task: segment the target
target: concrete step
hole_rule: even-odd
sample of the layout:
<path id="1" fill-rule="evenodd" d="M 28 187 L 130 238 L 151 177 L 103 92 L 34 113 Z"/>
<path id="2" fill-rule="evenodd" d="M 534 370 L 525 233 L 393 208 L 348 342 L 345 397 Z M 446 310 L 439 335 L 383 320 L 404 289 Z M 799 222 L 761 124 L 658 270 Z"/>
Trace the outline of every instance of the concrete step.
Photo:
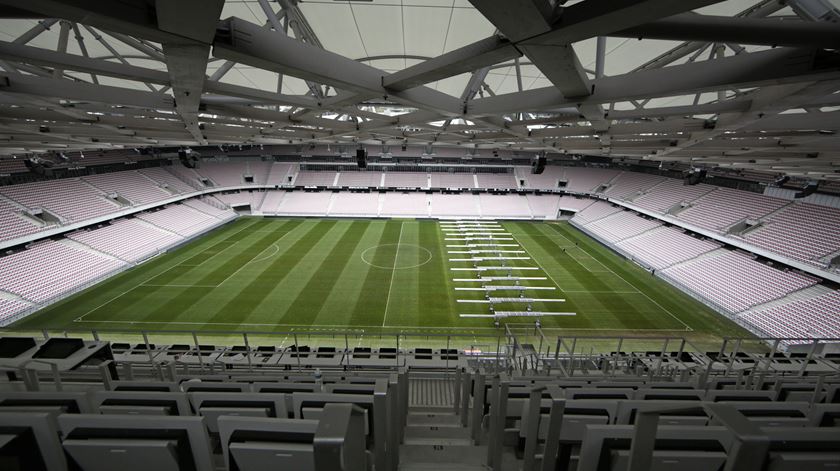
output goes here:
<path id="1" fill-rule="evenodd" d="M 454 406 L 441 406 L 419 405 L 411 405 L 408 409 L 408 413 L 431 413 L 444 415 L 451 414 L 455 414 Z"/>
<path id="2" fill-rule="evenodd" d="M 441 445 L 419 445 L 405 444 L 400 447 L 400 462 L 407 464 L 419 464 L 424 463 L 435 464 L 439 466 L 451 466 L 455 469 L 464 469 L 463 465 L 482 466 L 486 459 L 487 449 L 485 446 L 463 445 L 455 445 L 451 446 Z"/>
<path id="3" fill-rule="evenodd" d="M 470 429 L 457 426 L 417 425 L 407 425 L 405 431 L 405 444 L 455 444 L 468 445 L 472 443 L 470 437 Z"/>
<path id="4" fill-rule="evenodd" d="M 409 412 L 407 419 L 407 425 L 423 425 L 454 426 L 460 424 L 460 419 L 457 415 L 451 414 L 429 413 L 422 412 L 420 413 Z"/>

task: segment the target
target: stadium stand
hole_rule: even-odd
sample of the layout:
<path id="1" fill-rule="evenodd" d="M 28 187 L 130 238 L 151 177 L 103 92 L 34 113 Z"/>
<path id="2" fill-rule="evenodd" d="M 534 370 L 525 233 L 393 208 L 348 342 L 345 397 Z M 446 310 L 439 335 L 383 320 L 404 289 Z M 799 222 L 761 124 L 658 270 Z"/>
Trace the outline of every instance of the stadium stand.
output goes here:
<path id="1" fill-rule="evenodd" d="M 430 173 L 430 188 L 476 188 L 474 176 L 472 173 Z"/>
<path id="2" fill-rule="evenodd" d="M 291 164 L 277 162 L 272 165 L 267 178 L 267 185 L 288 185 L 290 182 L 289 177 L 292 177 L 296 171 L 295 166 Z"/>
<path id="3" fill-rule="evenodd" d="M 33 220 L 23 215 L 25 208 L 14 204 L 0 196 L 0 240 L 9 240 L 35 233 L 43 229 L 44 223 L 37 223 Z"/>
<path id="4" fill-rule="evenodd" d="M 452 216 L 473 216 L 479 213 L 479 198 L 474 195 L 460 195 L 438 194 L 431 194 L 430 203 L 432 214 L 445 217 Z"/>
<path id="5" fill-rule="evenodd" d="M 840 209 L 827 207 L 804 203 L 794 203 L 783 208 L 777 212 L 762 219 L 760 226 L 744 235 L 745 240 L 754 245 L 802 261 L 822 265 L 816 259 L 836 252 L 840 246 Z"/>
<path id="6" fill-rule="evenodd" d="M 658 227 L 662 224 L 656 220 L 646 219 L 627 211 L 622 211 L 600 219 L 588 225 L 587 228 L 611 243 L 616 243 L 627 238 L 639 235 Z"/>
<path id="7" fill-rule="evenodd" d="M 478 188 L 501 189 L 517 189 L 517 184 L 514 174 L 481 173 L 476 173 L 477 186 Z"/>
<path id="8" fill-rule="evenodd" d="M 172 196 L 174 192 L 169 192 L 160 187 L 160 185 L 142 173 L 133 171 L 127 171 L 87 176 L 82 179 L 107 194 L 116 194 L 128 200 L 134 205 L 146 204 L 161 201 Z"/>
<path id="9" fill-rule="evenodd" d="M 187 194 L 196 190 L 180 179 L 169 172 L 164 168 L 147 168 L 138 171 L 140 173 L 157 182 L 163 187 L 174 193 L 183 194 Z"/>
<path id="10" fill-rule="evenodd" d="M 162 252 L 167 248 L 185 239 L 176 234 L 145 223 L 138 219 L 120 219 L 112 222 L 108 225 L 90 230 L 84 230 L 71 233 L 68 238 L 88 246 L 95 250 L 111 255 L 127 262 L 135 263 Z"/>
<path id="11" fill-rule="evenodd" d="M 732 225 L 736 223 L 749 218 L 757 220 L 790 203 L 788 201 L 764 196 L 752 193 L 724 188 L 718 188 L 713 191 L 693 201 L 688 208 L 678 213 L 677 217 L 682 220 L 696 225 L 700 227 L 717 231 L 724 231 Z"/>
<path id="12" fill-rule="evenodd" d="M 406 188 L 429 188 L 429 177 L 427 173 L 413 172 L 385 172 L 385 187 Z"/>
<path id="13" fill-rule="evenodd" d="M 277 214 L 279 206 L 284 197 L 287 193 L 283 191 L 267 191 L 261 205 L 257 211 L 264 214 Z"/>
<path id="14" fill-rule="evenodd" d="M 24 468 L 96 471 L 115 468 L 131 452 L 172 469 L 201 471 L 282 468 L 324 471 L 439 469 L 672 469 L 675 464 L 688 469 L 784 469 L 789 463 L 807 463 L 810 470 L 836 467 L 840 445 L 840 378 L 836 373 L 836 354 L 749 350 L 723 344 L 706 353 L 677 338 L 655 339 L 683 345 L 676 349 L 616 351 L 598 354 L 572 347 L 561 352 L 538 352 L 539 362 L 518 356 L 515 348 L 478 355 L 459 350 L 393 348 L 391 365 L 363 366 L 364 356 L 376 356 L 386 349 L 371 348 L 353 359 L 358 350 L 332 349 L 331 364 L 314 367 L 310 346 L 178 345 L 116 343 L 75 338 L 0 337 L 6 361 L 24 365 L 0 381 L 0 427 L 15 446 L 4 446 L 4 458 Z M 64 350 L 49 360 L 57 366 L 50 375 L 36 374 L 31 358 L 54 347 Z M 199 354 L 229 362 L 222 371 L 212 362 L 190 363 Z M 622 346 L 623 336 L 597 339 Z M 405 368 L 417 362 L 429 362 L 426 368 Z M 589 337 L 570 339 L 585 346 Z M 260 360 L 260 368 L 244 359 Z M 281 360 L 289 355 L 292 368 Z"/>
<path id="15" fill-rule="evenodd" d="M 187 237 L 193 236 L 217 225 L 220 220 L 214 216 L 193 208 L 185 204 L 168 206 L 163 210 L 144 213 L 137 216 L 139 218 L 162 229 Z M 231 212 L 227 212 L 229 220 L 236 216 Z"/>
<path id="16" fill-rule="evenodd" d="M 125 262 L 121 262 L 115 258 L 60 241 L 45 240 L 32 244 L 25 250 L 0 258 L 0 290 L 15 294 L 31 302 L 43 303 L 106 276 L 115 271 L 126 266 Z"/>
<path id="17" fill-rule="evenodd" d="M 644 265 L 657 270 L 665 268 L 678 263 L 698 257 L 703 254 L 719 248 L 720 244 L 710 240 L 693 237 L 673 227 L 660 227 L 630 238 L 617 243 L 617 247 L 623 250 Z"/>
<path id="18" fill-rule="evenodd" d="M 304 171 L 300 171 L 297 176 L 294 183 L 297 186 L 333 186 L 336 178 L 336 172 L 324 172 Z"/>
<path id="19" fill-rule="evenodd" d="M 582 224 L 586 224 L 622 211 L 622 208 L 614 206 L 605 202 L 598 201 L 593 204 L 589 205 L 575 214 L 574 219 Z M 561 201 L 561 209 L 563 204 Z"/>
<path id="20" fill-rule="evenodd" d="M 329 210 L 328 215 L 335 216 L 361 216 L 378 215 L 379 197 L 379 193 L 361 193 L 344 192 L 334 194 L 333 200 Z"/>
<path id="21" fill-rule="evenodd" d="M 76 178 L 71 178 L 45 182 L 14 185 L 0 187 L 0 194 L 31 210 L 44 209 L 60 217 L 69 222 L 75 222 L 99 216 L 103 216 L 116 211 L 120 206 L 116 203 L 108 201 L 102 192 Z"/>
<path id="22" fill-rule="evenodd" d="M 717 188 L 711 185 L 701 184 L 690 186 L 685 185 L 682 180 L 670 179 L 666 179 L 659 184 L 647 190 L 640 196 L 632 200 L 633 204 L 645 209 L 661 213 L 665 212 L 677 205 L 683 203 L 689 203 L 706 194 Z"/>
<path id="23" fill-rule="evenodd" d="M 286 194 L 279 204 L 277 208 L 278 213 L 290 215 L 319 215 L 324 216 L 327 214 L 333 194 L 328 192 L 309 193 L 303 192 L 292 192 Z"/>
<path id="24" fill-rule="evenodd" d="M 731 312 L 739 312 L 759 304 L 783 297 L 793 292 L 816 284 L 818 279 L 792 271 L 788 272 L 773 268 L 756 261 L 748 255 L 737 251 L 719 249 L 694 259 L 668 268 L 661 272 L 668 278 L 674 281 Z"/>
<path id="25" fill-rule="evenodd" d="M 615 178 L 603 192 L 605 196 L 624 200 L 631 199 L 636 196 L 645 191 L 655 187 L 666 180 L 664 177 L 633 172 L 623 172 Z"/>
<path id="26" fill-rule="evenodd" d="M 792 301 L 781 305 L 749 312 L 742 314 L 740 318 L 757 326 L 771 337 L 786 338 L 840 338 L 840 325 L 835 318 L 840 311 L 840 290 L 833 290 L 825 294 L 808 299 Z"/>
<path id="27" fill-rule="evenodd" d="M 555 219 L 559 213 L 561 197 L 554 195 L 534 195 L 528 194 L 526 197 L 530 210 L 530 211 L 534 218 L 543 219 Z"/>
<path id="28" fill-rule="evenodd" d="M 509 217 L 513 218 L 525 216 L 530 218 L 531 210 L 527 198 L 523 195 L 504 195 L 480 194 L 478 199 L 481 207 L 481 216 L 488 217 Z"/>
<path id="29" fill-rule="evenodd" d="M 380 215 L 385 217 L 396 216 L 428 217 L 429 213 L 429 197 L 424 193 L 385 193 Z"/>
<path id="30" fill-rule="evenodd" d="M 344 171 L 339 173 L 338 186 L 361 187 L 379 187 L 382 177 L 382 172 L 366 171 Z"/>

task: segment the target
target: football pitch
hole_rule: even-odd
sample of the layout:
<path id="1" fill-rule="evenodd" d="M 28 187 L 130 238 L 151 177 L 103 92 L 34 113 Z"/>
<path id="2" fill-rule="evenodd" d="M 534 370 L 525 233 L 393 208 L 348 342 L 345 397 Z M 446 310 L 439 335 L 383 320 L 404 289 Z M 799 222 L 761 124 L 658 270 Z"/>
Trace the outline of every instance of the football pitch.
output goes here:
<path id="1" fill-rule="evenodd" d="M 491 314 L 487 298 L 532 297 L 531 310 L 543 312 L 572 312 L 573 316 L 543 317 L 543 328 L 561 328 L 577 335 L 666 335 L 709 338 L 749 335 L 735 324 L 594 241 L 566 222 L 498 222 L 498 240 L 488 240 L 481 234 L 468 234 L 485 230 L 475 226 L 458 229 L 452 222 L 424 220 L 319 219 L 243 217 L 164 255 L 155 258 L 25 318 L 12 327 L 25 329 L 272 332 L 353 329 L 375 332 L 425 330 L 437 332 L 495 330 L 494 319 L 486 317 L 463 317 L 459 314 Z M 525 311 L 526 303 L 497 301 L 492 306 L 497 311 Z M 480 277 L 518 277 L 514 280 L 463 281 Z M 509 267 L 485 272 L 473 271 L 476 265 Z M 500 322 L 533 323 L 533 318 L 511 317 Z M 506 285 L 511 290 L 487 291 L 482 285 Z M 488 258 L 480 261 L 462 261 L 473 257 Z"/>

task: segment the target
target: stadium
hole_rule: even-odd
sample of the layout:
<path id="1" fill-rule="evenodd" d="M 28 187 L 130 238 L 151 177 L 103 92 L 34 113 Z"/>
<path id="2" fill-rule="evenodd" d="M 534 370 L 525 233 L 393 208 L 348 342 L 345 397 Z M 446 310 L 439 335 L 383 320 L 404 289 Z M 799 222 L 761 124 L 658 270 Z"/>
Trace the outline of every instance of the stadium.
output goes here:
<path id="1" fill-rule="evenodd" d="M 840 4 L 826 0 L 310 0 L 28 0 L 0 0 L 0 366 L 0 470 L 98 471 L 240 471 L 269 469 L 375 471 L 465 470 L 752 470 L 835 469 L 840 463 L 840 132 Z"/>

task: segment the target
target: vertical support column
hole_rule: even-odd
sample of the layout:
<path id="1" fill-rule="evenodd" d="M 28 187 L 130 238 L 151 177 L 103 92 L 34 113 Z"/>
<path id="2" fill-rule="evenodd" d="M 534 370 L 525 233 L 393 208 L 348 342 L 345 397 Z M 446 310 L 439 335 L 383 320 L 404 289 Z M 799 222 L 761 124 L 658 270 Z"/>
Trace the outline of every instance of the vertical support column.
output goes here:
<path id="1" fill-rule="evenodd" d="M 455 375 L 455 380 L 453 389 L 454 395 L 454 413 L 458 414 L 460 410 L 461 396 L 462 368 L 456 368 Z"/>
<path id="2" fill-rule="evenodd" d="M 525 436 L 523 471 L 535 471 L 535 457 L 537 448 L 540 420 L 542 392 L 546 388 L 544 386 L 531 389 L 529 399 L 526 420 L 523 425 Z"/>
<path id="3" fill-rule="evenodd" d="M 461 407 L 460 411 L 461 427 L 467 427 L 469 418 L 470 391 L 471 387 L 471 377 L 468 373 L 464 372 L 461 385 Z"/>
<path id="4" fill-rule="evenodd" d="M 388 454 L 389 428 L 388 426 L 387 395 L 388 384 L 387 380 L 377 380 L 375 385 L 374 394 L 373 416 L 374 428 L 374 465 L 376 470 L 384 470 L 388 469 Z"/>
<path id="5" fill-rule="evenodd" d="M 550 390 L 552 398 L 545 448 L 544 447 L 541 471 L 554 471 L 556 468 L 556 462 L 559 450 L 559 443 L 565 405 L 565 400 L 561 398 L 562 394 L 560 390 L 555 387 Z"/>
<path id="6" fill-rule="evenodd" d="M 253 372 L 253 368 L 251 355 L 251 351 L 249 343 L 248 336 L 246 332 L 243 332 L 243 337 L 244 345 L 246 349 L 246 355 L 248 366 L 249 373 Z"/>
<path id="7" fill-rule="evenodd" d="M 509 386 L 508 382 L 501 382 L 496 389 L 496 398 L 493 409 L 491 409 L 491 426 L 488 438 L 488 465 L 494 471 L 501 471 L 502 467 L 503 445 L 503 436 L 506 419 L 507 401 Z"/>
<path id="8" fill-rule="evenodd" d="M 472 412 L 471 437 L 476 445 L 480 444 L 481 436 L 481 424 L 483 416 L 485 401 L 485 376 L 479 372 L 474 373 L 473 388 L 473 403 Z"/>
<path id="9" fill-rule="evenodd" d="M 195 349 L 197 357 L 198 357 L 200 370 L 203 375 L 204 371 L 204 364 L 199 343 L 197 336 L 197 333 L 193 330 L 192 335 L 194 342 Z"/>

